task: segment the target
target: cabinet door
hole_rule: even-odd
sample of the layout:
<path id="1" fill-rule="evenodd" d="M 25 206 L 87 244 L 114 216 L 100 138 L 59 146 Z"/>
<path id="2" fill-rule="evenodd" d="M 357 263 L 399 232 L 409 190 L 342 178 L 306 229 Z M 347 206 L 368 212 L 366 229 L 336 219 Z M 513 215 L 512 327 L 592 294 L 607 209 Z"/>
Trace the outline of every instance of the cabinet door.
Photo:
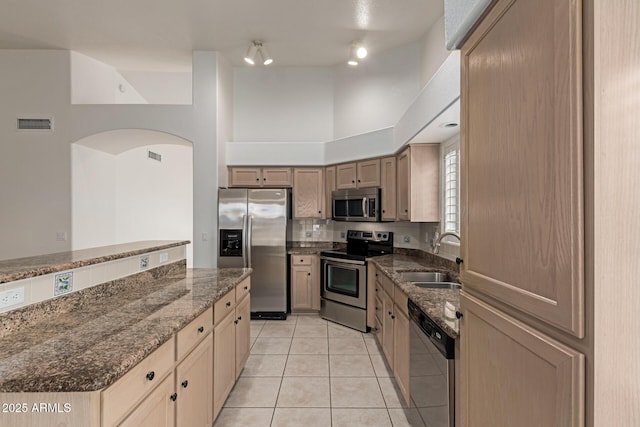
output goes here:
<path id="1" fill-rule="evenodd" d="M 292 289 L 291 294 L 292 299 L 291 306 L 292 310 L 310 310 L 312 307 L 311 295 L 312 297 L 311 282 L 311 266 L 292 266 Z"/>
<path id="2" fill-rule="evenodd" d="M 323 169 L 311 168 L 296 168 L 294 171 L 294 186 L 293 193 L 294 215 L 295 219 L 312 218 L 323 218 L 322 210 L 324 195 L 323 186 L 324 182 L 323 175 Z"/>
<path id="3" fill-rule="evenodd" d="M 262 182 L 263 186 L 276 187 L 292 187 L 292 175 L 291 168 L 262 168 Z"/>
<path id="4" fill-rule="evenodd" d="M 580 2 L 565 0 L 543 0 L 539 1 L 512 0 L 498 2 L 465 44 L 462 51 L 462 135 L 461 202 L 462 265 L 461 277 L 466 287 L 500 300 L 581 338 L 584 334 L 584 266 L 582 99 L 582 44 Z M 528 60 L 522 61 L 523 51 Z"/>
<path id="5" fill-rule="evenodd" d="M 357 163 L 349 163 L 336 166 L 336 189 L 343 189 L 356 188 L 357 186 L 356 180 L 357 176 Z"/>
<path id="6" fill-rule="evenodd" d="M 213 373 L 213 334 L 209 334 L 178 366 L 176 370 L 176 391 L 177 395 L 176 406 L 176 426 L 187 426 L 200 427 L 211 426 L 212 420 Z"/>
<path id="7" fill-rule="evenodd" d="M 394 221 L 396 218 L 396 200 L 397 196 L 396 181 L 396 157 L 388 157 L 381 160 L 381 209 L 381 216 L 382 220 Z"/>
<path id="8" fill-rule="evenodd" d="M 395 317 L 394 311 L 393 300 L 386 292 L 382 291 L 382 306 L 383 310 L 382 317 L 382 347 L 388 363 L 392 368 L 394 365 L 394 329 L 393 325 Z"/>
<path id="9" fill-rule="evenodd" d="M 336 188 L 336 166 L 332 166 L 325 168 L 325 187 L 324 189 L 325 193 L 324 216 L 325 219 L 332 219 L 332 213 L 333 215 L 332 206 L 332 193 Z"/>
<path id="10" fill-rule="evenodd" d="M 230 186 L 245 187 L 252 187 L 261 186 L 262 182 L 261 168 L 243 168 L 231 167 L 230 170 L 230 179 L 229 177 Z"/>
<path id="11" fill-rule="evenodd" d="M 461 320 L 461 393 L 462 425 L 472 426 L 584 426 L 584 356 L 579 353 L 475 298 L 461 291 L 461 300 L 463 316 Z"/>
<path id="12" fill-rule="evenodd" d="M 249 355 L 250 347 L 250 295 L 246 295 L 242 301 L 236 306 L 236 356 L 236 380 L 240 376 L 241 372 L 244 367 Z"/>
<path id="13" fill-rule="evenodd" d="M 320 262 L 320 258 L 317 254 L 312 256 L 311 275 L 311 306 L 312 310 L 316 311 L 320 310 L 321 291 Z"/>
<path id="14" fill-rule="evenodd" d="M 170 398 L 174 392 L 174 374 L 172 373 L 160 383 L 157 388 L 146 397 L 140 404 L 123 422 L 118 425 L 121 427 L 173 427 L 175 422 L 175 402 Z"/>
<path id="15" fill-rule="evenodd" d="M 409 216 L 409 220 L 413 222 L 440 222 L 440 144 L 416 144 L 411 146 L 409 157 L 408 202 Z"/>
<path id="16" fill-rule="evenodd" d="M 214 358 L 213 365 L 214 369 L 213 412 L 213 418 L 215 419 L 220 411 L 229 393 L 233 387 L 236 379 L 235 372 L 235 338 L 236 332 L 234 323 L 236 319 L 234 311 L 228 314 L 214 329 Z"/>
<path id="17" fill-rule="evenodd" d="M 375 159 L 373 160 L 362 161 L 357 163 L 357 188 L 380 187 L 380 159 Z"/>
<path id="18" fill-rule="evenodd" d="M 396 306 L 395 317 L 393 324 L 394 330 L 394 352 L 393 369 L 395 378 L 406 404 L 409 405 L 410 399 L 410 331 L 409 318 L 405 313 Z"/>
<path id="19" fill-rule="evenodd" d="M 409 165 L 410 147 L 399 155 L 397 159 L 397 218 L 400 220 L 410 220 L 409 211 L 410 207 L 409 202 Z"/>

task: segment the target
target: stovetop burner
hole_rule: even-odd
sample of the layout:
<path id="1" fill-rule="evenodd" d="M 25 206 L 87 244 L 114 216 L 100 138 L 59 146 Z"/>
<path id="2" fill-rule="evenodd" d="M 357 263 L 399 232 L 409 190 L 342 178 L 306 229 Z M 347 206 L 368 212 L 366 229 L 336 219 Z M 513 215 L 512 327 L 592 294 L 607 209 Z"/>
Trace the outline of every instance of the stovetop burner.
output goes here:
<path id="1" fill-rule="evenodd" d="M 366 257 L 385 255 L 393 253 L 393 232 L 348 230 L 347 235 L 347 251 L 323 251 L 320 255 L 341 259 L 364 261 Z"/>

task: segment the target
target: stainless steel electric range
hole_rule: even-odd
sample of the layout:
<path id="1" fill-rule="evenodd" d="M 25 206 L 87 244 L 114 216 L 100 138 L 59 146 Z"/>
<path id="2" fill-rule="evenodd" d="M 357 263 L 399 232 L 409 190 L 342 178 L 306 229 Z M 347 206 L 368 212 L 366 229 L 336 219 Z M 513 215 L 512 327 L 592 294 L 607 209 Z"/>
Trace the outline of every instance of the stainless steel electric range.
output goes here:
<path id="1" fill-rule="evenodd" d="M 347 235 L 347 251 L 327 251 L 321 252 L 321 317 L 364 332 L 368 330 L 366 322 L 367 296 L 367 271 L 366 258 L 393 253 L 393 233 L 384 231 L 368 231 L 348 230 Z"/>

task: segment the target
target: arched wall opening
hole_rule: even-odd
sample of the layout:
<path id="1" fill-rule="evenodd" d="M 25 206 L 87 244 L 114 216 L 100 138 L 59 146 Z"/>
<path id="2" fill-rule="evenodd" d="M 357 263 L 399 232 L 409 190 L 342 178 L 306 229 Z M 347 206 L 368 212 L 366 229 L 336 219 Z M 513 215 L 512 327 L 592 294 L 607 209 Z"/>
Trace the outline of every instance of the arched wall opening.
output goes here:
<path id="1" fill-rule="evenodd" d="M 190 141 L 164 132 L 141 129 L 120 129 L 96 134 L 77 140 L 71 147 L 72 179 L 72 240 L 72 250 L 143 240 L 193 240 L 193 146 Z M 187 264 L 191 267 L 193 263 L 193 245 L 187 245 Z"/>

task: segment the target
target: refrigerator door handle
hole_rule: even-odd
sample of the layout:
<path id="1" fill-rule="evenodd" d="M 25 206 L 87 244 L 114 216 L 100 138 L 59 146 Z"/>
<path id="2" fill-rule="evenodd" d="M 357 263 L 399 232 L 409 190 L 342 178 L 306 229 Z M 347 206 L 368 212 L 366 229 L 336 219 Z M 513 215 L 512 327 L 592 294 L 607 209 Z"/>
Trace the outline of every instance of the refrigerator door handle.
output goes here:
<path id="1" fill-rule="evenodd" d="M 252 217 L 250 214 L 248 217 L 248 225 L 247 230 L 248 230 L 247 234 L 248 239 L 247 244 L 248 266 L 250 268 L 252 268 L 252 260 L 251 256 L 252 246 Z"/>
<path id="2" fill-rule="evenodd" d="M 243 215 L 242 218 L 243 223 L 242 230 L 243 234 L 242 243 L 243 268 L 246 268 L 248 264 L 247 263 L 247 254 L 248 250 L 247 239 L 247 215 Z"/>

